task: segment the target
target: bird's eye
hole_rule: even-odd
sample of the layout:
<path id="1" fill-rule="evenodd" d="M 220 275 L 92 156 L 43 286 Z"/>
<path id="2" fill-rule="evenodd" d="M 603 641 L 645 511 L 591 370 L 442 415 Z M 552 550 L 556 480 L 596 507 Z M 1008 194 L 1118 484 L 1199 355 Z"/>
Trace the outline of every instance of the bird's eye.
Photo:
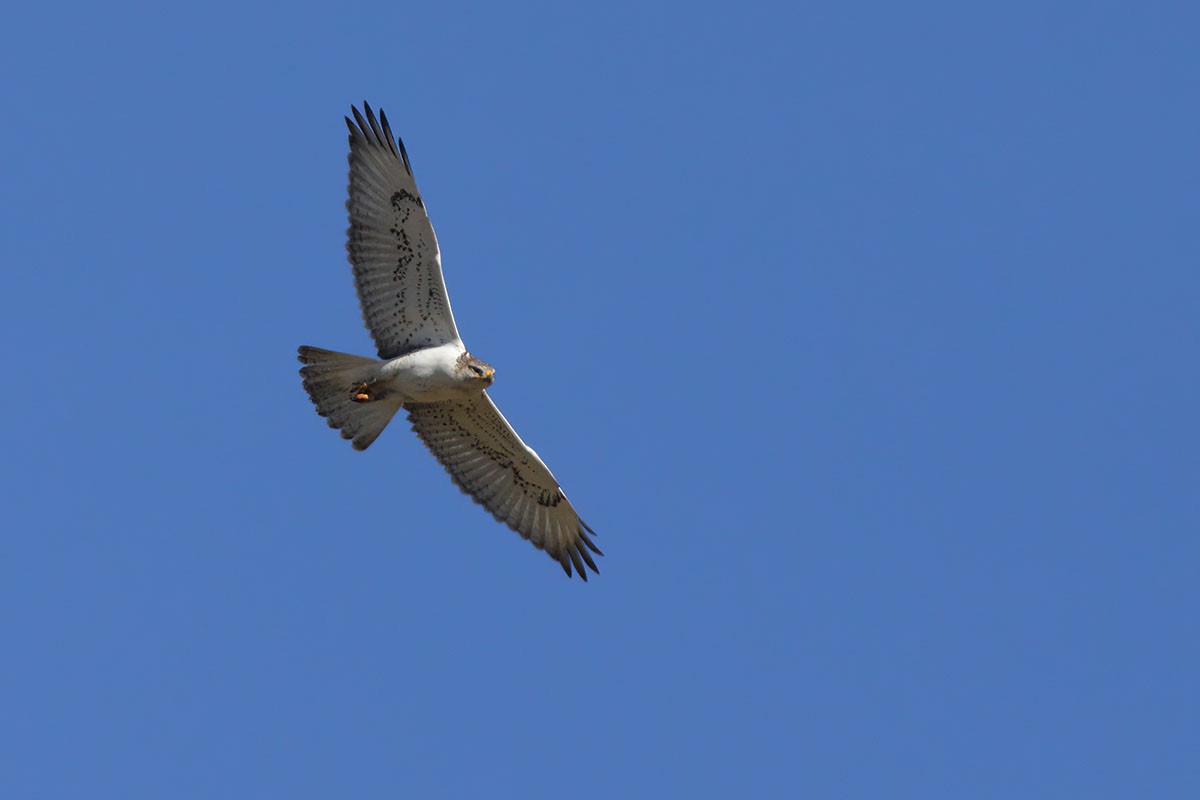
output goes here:
<path id="1" fill-rule="evenodd" d="M 482 376 L 483 372 L 482 368 L 472 364 L 471 368 L 473 372 L 477 375 Z"/>

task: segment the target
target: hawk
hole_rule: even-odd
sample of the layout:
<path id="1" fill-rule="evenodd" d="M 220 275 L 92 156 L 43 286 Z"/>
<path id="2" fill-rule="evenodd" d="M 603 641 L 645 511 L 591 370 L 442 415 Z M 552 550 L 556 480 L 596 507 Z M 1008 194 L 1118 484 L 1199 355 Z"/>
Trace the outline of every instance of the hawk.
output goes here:
<path id="1" fill-rule="evenodd" d="M 570 578 L 573 567 L 586 582 L 587 568 L 599 573 L 591 553 L 603 555 L 590 538 L 595 532 L 582 520 L 549 469 L 504 418 L 485 390 L 495 382 L 495 369 L 468 352 L 458 333 L 444 282 L 438 243 L 418 190 L 403 142 L 395 137 L 382 109 L 378 118 L 365 102 L 365 116 L 352 106 L 353 120 L 345 117 L 349 132 L 348 254 L 365 323 L 375 343 L 379 360 L 306 346 L 299 347 L 302 383 L 317 411 L 359 451 L 370 446 L 399 410 L 404 409 L 414 431 L 459 487 L 493 515 L 558 562 Z"/>

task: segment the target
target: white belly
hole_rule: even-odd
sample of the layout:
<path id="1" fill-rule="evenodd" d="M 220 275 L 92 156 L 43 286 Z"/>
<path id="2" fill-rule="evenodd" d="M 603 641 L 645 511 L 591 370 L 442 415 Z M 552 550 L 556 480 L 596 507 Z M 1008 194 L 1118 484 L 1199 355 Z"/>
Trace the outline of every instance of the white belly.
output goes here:
<path id="1" fill-rule="evenodd" d="M 456 342 L 415 352 L 382 364 L 379 369 L 378 388 L 388 395 L 401 395 L 404 402 L 435 402 L 445 400 L 475 390 L 457 377 L 455 366 L 457 359 L 465 351 L 461 343 Z"/>

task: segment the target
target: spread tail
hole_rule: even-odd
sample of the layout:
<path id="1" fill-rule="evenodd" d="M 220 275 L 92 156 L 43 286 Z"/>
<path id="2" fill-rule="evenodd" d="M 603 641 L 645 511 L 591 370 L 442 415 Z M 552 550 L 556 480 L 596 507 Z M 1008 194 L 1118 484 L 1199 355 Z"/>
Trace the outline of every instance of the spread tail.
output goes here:
<path id="1" fill-rule="evenodd" d="M 330 428 L 339 429 L 343 438 L 350 439 L 355 450 L 364 450 L 376 439 L 402 405 L 398 399 L 386 396 L 378 399 L 369 399 L 368 384 L 375 376 L 379 360 L 305 346 L 298 348 L 300 362 L 305 365 L 300 371 L 304 387 L 320 415 L 327 418 Z M 356 400 L 356 394 L 363 400 Z"/>

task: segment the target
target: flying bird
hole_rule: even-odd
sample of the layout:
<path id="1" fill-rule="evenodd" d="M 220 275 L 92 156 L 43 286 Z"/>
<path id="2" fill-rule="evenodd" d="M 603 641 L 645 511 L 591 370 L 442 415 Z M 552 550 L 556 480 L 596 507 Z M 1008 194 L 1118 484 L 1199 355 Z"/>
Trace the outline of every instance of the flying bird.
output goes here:
<path id="1" fill-rule="evenodd" d="M 587 568 L 599 573 L 591 553 L 603 555 L 590 538 L 595 532 L 583 522 L 549 469 L 504 418 L 485 390 L 495 382 L 495 368 L 469 353 L 457 330 L 444 281 L 438 242 L 415 182 L 405 146 L 393 134 L 382 108 L 378 118 L 365 102 L 365 116 L 352 106 L 353 120 L 346 116 L 349 133 L 348 254 L 365 323 L 375 343 L 379 360 L 302 345 L 298 348 L 303 386 L 321 416 L 359 451 L 370 446 L 399 410 L 404 409 L 414 431 L 459 487 L 494 516 L 549 555 L 571 576 L 573 567 L 586 582 Z"/>

